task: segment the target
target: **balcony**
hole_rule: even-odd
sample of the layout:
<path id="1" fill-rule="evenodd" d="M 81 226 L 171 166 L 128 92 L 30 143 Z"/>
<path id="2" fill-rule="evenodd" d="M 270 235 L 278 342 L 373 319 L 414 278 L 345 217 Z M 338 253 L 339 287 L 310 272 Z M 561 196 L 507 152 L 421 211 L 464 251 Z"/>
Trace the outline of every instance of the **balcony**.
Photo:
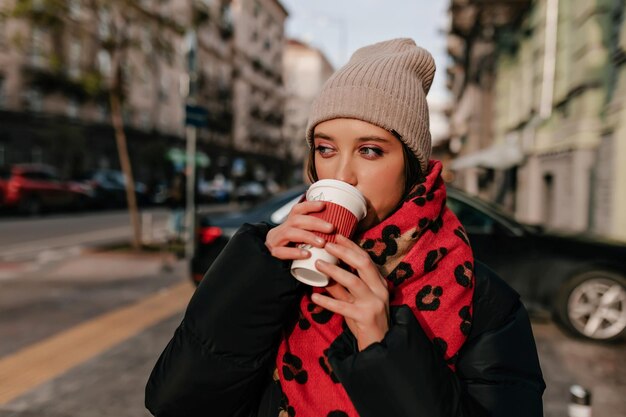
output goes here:
<path id="1" fill-rule="evenodd" d="M 529 10 L 531 4 L 531 0 L 453 0 L 450 7 L 451 17 L 451 25 L 450 32 L 457 34 L 463 37 L 471 37 L 475 33 L 474 28 L 478 26 L 483 27 L 491 27 L 495 29 L 509 25 L 516 24 L 524 13 Z"/>

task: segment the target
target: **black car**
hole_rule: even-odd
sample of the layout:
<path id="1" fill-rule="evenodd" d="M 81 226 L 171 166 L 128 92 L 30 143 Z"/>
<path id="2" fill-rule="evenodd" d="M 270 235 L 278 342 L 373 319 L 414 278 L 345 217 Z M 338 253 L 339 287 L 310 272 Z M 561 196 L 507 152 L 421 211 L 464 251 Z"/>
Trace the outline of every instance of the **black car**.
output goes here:
<path id="1" fill-rule="evenodd" d="M 455 212 L 466 229 L 476 258 L 487 264 L 520 293 L 530 312 L 551 314 L 563 328 L 573 334 L 595 340 L 607 341 L 622 339 L 626 336 L 626 245 L 584 235 L 567 235 L 547 231 L 540 227 L 521 224 L 497 206 L 466 194 L 448 186 L 448 207 Z M 291 209 L 298 201 L 306 188 L 302 186 L 290 190 L 246 211 L 213 217 L 206 217 L 201 220 L 196 253 L 191 265 L 193 280 L 198 283 L 210 265 L 237 229 L 244 223 L 265 222 L 276 225 L 282 222 Z"/>
<path id="2" fill-rule="evenodd" d="M 121 208 L 126 207 L 127 203 L 125 180 L 125 176 L 121 171 L 109 169 L 100 169 L 86 172 L 74 179 L 89 185 L 94 189 L 94 205 L 98 208 Z M 135 191 L 137 204 L 141 206 L 145 205 L 148 201 L 148 197 L 146 194 L 145 185 L 139 182 L 135 182 Z"/>
<path id="3" fill-rule="evenodd" d="M 210 215 L 202 217 L 198 220 L 199 226 L 196 238 L 196 247 L 191 263 L 191 274 L 194 282 L 198 284 L 210 266 L 229 240 L 242 224 L 250 223 L 266 222 L 273 225 L 280 224 L 286 217 L 291 209 L 300 199 L 306 190 L 306 186 L 300 185 L 278 194 L 266 201 L 245 210 L 231 213 L 224 213 L 216 215 Z"/>

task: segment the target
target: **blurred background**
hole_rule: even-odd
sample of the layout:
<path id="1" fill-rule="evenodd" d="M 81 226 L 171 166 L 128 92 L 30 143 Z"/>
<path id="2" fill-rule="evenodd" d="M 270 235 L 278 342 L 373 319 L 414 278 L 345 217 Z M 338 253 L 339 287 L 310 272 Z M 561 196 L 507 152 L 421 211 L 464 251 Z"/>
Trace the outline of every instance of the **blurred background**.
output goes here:
<path id="1" fill-rule="evenodd" d="M 438 70 L 429 95 L 433 156 L 444 163 L 444 179 L 454 191 L 448 204 L 463 221 L 478 257 L 494 257 L 488 263 L 513 285 L 533 314 L 533 325 L 548 388 L 544 397 L 546 416 L 567 416 L 580 410 L 606 416 L 626 416 L 626 344 L 626 25 L 624 0 L 459 0 L 433 1 L 157 0 L 0 0 L 0 416 L 148 416 L 143 407 L 143 387 L 152 366 L 176 327 L 193 288 L 238 225 L 248 220 L 278 223 L 304 188 L 305 130 L 309 106 L 327 78 L 360 46 L 396 37 L 410 37 L 433 54 Z"/>

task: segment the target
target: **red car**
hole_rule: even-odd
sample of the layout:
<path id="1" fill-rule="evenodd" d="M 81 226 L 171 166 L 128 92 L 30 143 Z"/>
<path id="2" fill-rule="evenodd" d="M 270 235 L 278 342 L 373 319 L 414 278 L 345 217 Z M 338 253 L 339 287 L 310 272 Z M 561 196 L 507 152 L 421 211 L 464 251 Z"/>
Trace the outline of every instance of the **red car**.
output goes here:
<path id="1" fill-rule="evenodd" d="M 53 167 L 43 164 L 14 164 L 7 175 L 3 175 L 4 191 L 3 205 L 8 208 L 13 208 L 24 214 L 36 215 L 47 209 L 83 209 L 89 207 L 93 192 L 88 186 L 79 183 L 61 180 Z"/>
<path id="2" fill-rule="evenodd" d="M 8 170 L 0 168 L 0 209 L 1 209 L 5 206 L 4 199 L 5 201 L 6 188 L 8 180 L 10 176 L 10 172 Z"/>

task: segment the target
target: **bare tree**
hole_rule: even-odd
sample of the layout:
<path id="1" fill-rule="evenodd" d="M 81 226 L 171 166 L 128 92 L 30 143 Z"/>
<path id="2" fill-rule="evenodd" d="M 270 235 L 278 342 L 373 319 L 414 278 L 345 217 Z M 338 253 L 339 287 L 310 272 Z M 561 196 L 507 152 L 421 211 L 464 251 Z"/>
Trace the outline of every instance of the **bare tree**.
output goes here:
<path id="1" fill-rule="evenodd" d="M 14 0 L 10 7 L 2 12 L 3 18 L 14 18 L 27 20 L 33 26 L 45 29 L 53 41 L 53 50 L 49 52 L 49 61 L 48 70 L 64 79 L 58 87 L 63 88 L 70 84 L 78 84 L 83 88 L 85 95 L 92 98 L 108 96 L 111 120 L 114 131 L 120 166 L 125 178 L 126 198 L 133 231 L 132 246 L 137 250 L 141 245 L 141 230 L 133 171 L 128 151 L 127 140 L 124 125 L 124 106 L 128 91 L 129 75 L 129 52 L 136 48 L 140 48 L 145 39 L 141 39 L 142 30 L 152 27 L 150 54 L 159 54 L 165 61 L 170 62 L 173 56 L 173 49 L 166 33 L 182 35 L 186 29 L 159 12 L 159 2 L 155 2 L 151 9 L 144 8 L 141 2 L 129 0 Z M 95 68 L 95 54 L 86 76 L 77 81 L 64 78 L 63 60 L 65 53 L 62 43 L 63 35 L 69 30 L 87 38 L 96 46 L 95 50 L 105 50 L 110 58 L 109 74 L 103 74 Z M 158 71 L 158 65 L 152 69 Z M 16 39 L 17 44 L 23 43 Z"/>

